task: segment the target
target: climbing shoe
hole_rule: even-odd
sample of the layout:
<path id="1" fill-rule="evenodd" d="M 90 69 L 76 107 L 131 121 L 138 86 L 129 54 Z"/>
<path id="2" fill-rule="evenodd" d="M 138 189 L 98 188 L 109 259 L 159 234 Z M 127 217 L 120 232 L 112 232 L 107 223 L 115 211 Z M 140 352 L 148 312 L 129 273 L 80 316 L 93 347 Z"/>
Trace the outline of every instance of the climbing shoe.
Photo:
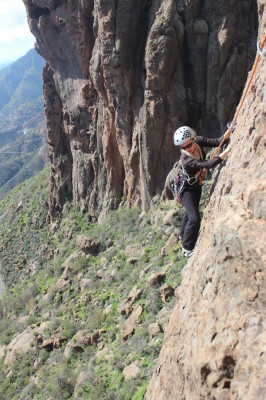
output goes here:
<path id="1" fill-rule="evenodd" d="M 193 250 L 188 250 L 183 247 L 182 248 L 182 254 L 183 256 L 188 258 L 192 256 L 193 252 Z"/>

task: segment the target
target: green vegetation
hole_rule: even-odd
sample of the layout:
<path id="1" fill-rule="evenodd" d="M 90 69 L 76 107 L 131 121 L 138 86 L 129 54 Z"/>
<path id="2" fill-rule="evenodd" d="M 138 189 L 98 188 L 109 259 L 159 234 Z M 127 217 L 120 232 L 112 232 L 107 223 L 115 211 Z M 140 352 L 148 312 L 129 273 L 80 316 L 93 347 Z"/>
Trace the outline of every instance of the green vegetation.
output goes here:
<path id="1" fill-rule="evenodd" d="M 43 169 L 45 162 L 45 151 L 39 151 L 43 147 L 44 149 L 44 130 L 41 130 L 41 134 L 37 133 L 34 130 L 26 135 L 20 135 L 17 139 L 13 140 L 10 144 L 0 147 L 0 198 L 3 196 L 16 186 L 33 176 L 39 171 Z"/>
<path id="2" fill-rule="evenodd" d="M 164 225 L 162 221 L 166 214 L 172 211 L 170 205 L 159 204 L 143 216 L 138 208 L 129 209 L 124 207 L 110 213 L 102 224 L 92 223 L 89 214 L 81 215 L 70 203 L 66 205 L 63 215 L 54 229 L 47 225 L 47 194 L 49 167 L 14 189 L 0 203 L 0 215 L 5 214 L 0 223 L 1 272 L 7 288 L 0 302 L 0 347 L 9 344 L 13 338 L 26 331 L 31 332 L 30 349 L 18 354 L 11 367 L 4 365 L 1 358 L 0 389 L 3 399 L 43 400 L 49 398 L 91 400 L 142 400 L 162 345 L 163 331 L 166 327 L 169 314 L 175 303 L 174 295 L 164 298 L 161 293 L 161 286 L 165 283 L 175 289 L 181 283 L 181 271 L 186 261 L 181 255 L 178 243 L 166 253 L 161 251 L 170 237 L 166 230 L 174 231 L 180 220 L 180 215 L 175 216 L 171 224 Z M 76 239 L 80 233 L 101 241 L 102 249 L 98 254 L 85 254 L 76 246 Z M 123 326 L 129 319 L 122 310 L 126 304 L 129 308 L 129 314 L 138 306 L 143 307 L 138 321 L 129 335 L 123 337 Z M 167 274 L 164 282 L 149 283 L 150 277 L 163 271 Z M 138 370 L 134 377 L 125 379 L 124 369 L 134 364 Z M 157 322 L 163 328 L 153 336 L 149 334 L 149 326 Z M 132 290 L 139 293 L 130 303 L 129 295 Z M 46 339 L 51 344 L 43 348 Z"/>
<path id="3" fill-rule="evenodd" d="M 35 114 L 41 112 L 43 108 L 42 95 L 42 70 L 44 63 L 43 59 L 39 56 L 35 50 L 30 50 L 27 54 L 4 69 L 0 70 L 0 112 L 1 132 L 8 127 L 18 126 L 22 126 L 23 122 L 29 120 L 29 116 L 37 115 Z M 0 135 L 0 144 L 1 142 L 1 133 Z"/>
<path id="4" fill-rule="evenodd" d="M 46 155 L 45 144 L 46 129 L 44 125 L 43 99 L 42 90 L 42 70 L 44 62 L 35 50 L 31 50 L 23 57 L 0 71 L 0 181 L 0 198 L 17 185 L 21 183 L 25 180 L 33 176 L 39 171 L 43 169 Z"/>

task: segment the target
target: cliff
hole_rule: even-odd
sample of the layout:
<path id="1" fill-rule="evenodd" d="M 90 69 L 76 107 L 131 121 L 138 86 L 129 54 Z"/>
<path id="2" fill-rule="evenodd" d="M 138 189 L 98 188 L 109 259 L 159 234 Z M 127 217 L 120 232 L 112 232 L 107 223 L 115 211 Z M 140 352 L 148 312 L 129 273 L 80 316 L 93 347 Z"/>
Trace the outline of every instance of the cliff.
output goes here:
<path id="1" fill-rule="evenodd" d="M 155 195 L 161 193 L 165 179 L 177 157 L 177 152 L 173 145 L 172 136 L 177 126 L 186 123 L 192 125 L 202 134 L 218 136 L 232 118 L 248 71 L 253 61 L 256 46 L 257 28 L 257 9 L 255 0 L 230 0 L 220 3 L 216 1 L 136 0 L 132 1 L 104 0 L 93 1 L 23 0 L 27 10 L 30 29 L 37 39 L 36 49 L 48 62 L 43 74 L 44 84 L 45 110 L 47 119 L 49 152 L 52 165 L 49 202 L 52 219 L 68 199 L 72 199 L 81 211 L 90 211 L 96 218 L 101 212 L 116 208 L 123 198 L 130 205 L 141 204 L 145 210 Z"/>
<path id="2" fill-rule="evenodd" d="M 199 241 L 195 253 L 184 270 L 182 284 L 178 293 L 178 302 L 172 314 L 157 368 L 149 387 L 145 399 L 150 400 L 197 399 L 229 399 L 262 400 L 266 397 L 265 376 L 265 310 L 266 302 L 265 279 L 265 247 L 266 217 L 265 191 L 266 187 L 265 138 L 266 118 L 265 91 L 266 66 L 264 57 L 260 62 L 249 93 L 239 117 L 237 128 L 232 137 L 232 152 L 224 168 L 220 171 L 220 175 L 205 214 Z M 266 24 L 266 11 L 261 5 L 259 37 L 263 36 Z"/>
<path id="3" fill-rule="evenodd" d="M 51 219 L 62 209 L 67 199 L 72 199 L 81 211 L 87 211 L 96 217 L 107 210 L 117 207 L 122 198 L 131 205 L 139 204 L 146 209 L 155 195 L 161 193 L 166 176 L 178 156 L 172 142 L 172 135 L 177 126 L 186 123 L 194 126 L 199 133 L 218 136 L 232 118 L 255 54 L 257 35 L 257 12 L 259 17 L 258 37 L 262 37 L 266 22 L 265 2 L 228 0 L 220 3 L 212 0 L 200 1 L 146 0 L 124 1 L 100 0 L 96 1 L 24 0 L 28 12 L 30 28 L 37 38 L 37 50 L 48 62 L 44 72 L 44 89 L 50 159 L 52 164 L 49 201 Z M 260 63 L 231 141 L 232 149 L 229 159 L 216 177 L 211 199 L 206 210 L 199 240 L 193 256 L 184 269 L 182 284 L 177 293 L 178 301 L 170 319 L 157 367 L 146 394 L 146 400 L 199 399 L 265 399 L 265 392 L 265 286 L 265 76 L 265 58 Z"/>

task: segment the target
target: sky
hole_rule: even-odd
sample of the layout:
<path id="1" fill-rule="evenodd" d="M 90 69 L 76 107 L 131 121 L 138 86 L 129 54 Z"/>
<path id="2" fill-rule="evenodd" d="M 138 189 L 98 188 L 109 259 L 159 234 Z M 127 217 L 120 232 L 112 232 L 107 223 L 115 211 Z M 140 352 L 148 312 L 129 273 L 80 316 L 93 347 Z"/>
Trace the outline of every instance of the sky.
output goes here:
<path id="1" fill-rule="evenodd" d="M 22 0 L 0 0 L 0 65 L 10 62 L 15 61 L 27 53 L 30 49 L 34 48 L 35 38 L 30 32 L 27 22 L 27 16 L 24 4 Z"/>

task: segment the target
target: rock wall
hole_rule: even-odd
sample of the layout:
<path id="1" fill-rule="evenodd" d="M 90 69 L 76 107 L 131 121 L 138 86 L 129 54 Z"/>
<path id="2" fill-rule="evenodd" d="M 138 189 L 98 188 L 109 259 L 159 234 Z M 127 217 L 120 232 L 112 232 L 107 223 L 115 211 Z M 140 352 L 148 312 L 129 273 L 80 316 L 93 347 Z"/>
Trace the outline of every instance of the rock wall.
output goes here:
<path id="1" fill-rule="evenodd" d="M 200 237 L 193 256 L 185 267 L 182 284 L 179 290 L 176 308 L 172 314 L 157 367 L 145 397 L 146 400 L 172 400 L 177 399 L 196 400 L 203 399 L 224 400 L 228 399 L 262 400 L 266 398 L 266 362 L 265 355 L 266 333 L 265 317 L 266 313 L 265 256 L 266 230 L 266 105 L 265 101 L 266 85 L 266 61 L 265 56 L 259 64 L 249 92 L 238 120 L 237 128 L 232 137 L 232 151 L 225 165 L 220 171 L 216 186 L 204 215 Z M 260 21 L 259 38 L 265 33 L 266 23 L 265 1 L 260 1 L 258 5 Z"/>
<path id="2" fill-rule="evenodd" d="M 80 210 L 89 211 L 95 218 L 103 211 L 117 207 L 122 199 L 130 204 L 140 204 L 147 209 L 152 198 L 162 190 L 166 176 L 177 157 L 177 151 L 172 142 L 173 131 L 181 124 L 190 124 L 202 134 L 218 136 L 232 118 L 247 74 L 254 57 L 257 26 L 257 4 L 255 0 L 228 0 L 221 2 L 213 0 L 105 0 L 23 0 L 26 7 L 30 29 L 36 38 L 36 49 L 48 63 L 43 72 L 44 83 L 45 109 L 47 119 L 49 152 L 52 165 L 50 185 L 50 212 L 53 219 L 68 199 L 73 200 Z"/>

